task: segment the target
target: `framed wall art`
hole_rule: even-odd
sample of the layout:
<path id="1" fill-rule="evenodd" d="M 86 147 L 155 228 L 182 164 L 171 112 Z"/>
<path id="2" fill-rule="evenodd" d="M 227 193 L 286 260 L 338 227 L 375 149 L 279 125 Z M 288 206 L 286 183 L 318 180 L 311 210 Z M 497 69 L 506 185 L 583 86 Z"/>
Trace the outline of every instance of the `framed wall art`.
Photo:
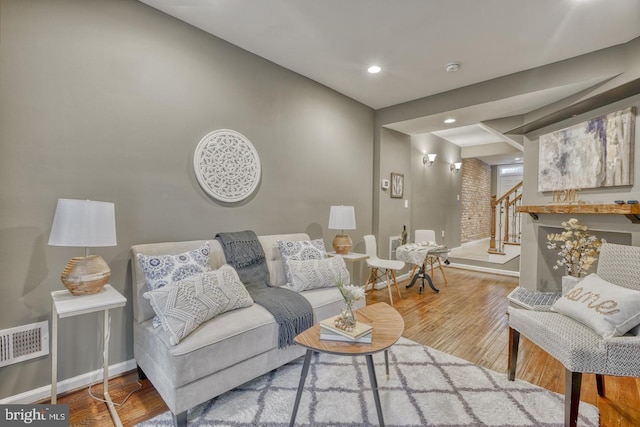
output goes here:
<path id="1" fill-rule="evenodd" d="M 390 198 L 403 198 L 404 182 L 404 175 L 397 173 L 391 173 L 391 189 Z"/>
<path id="2" fill-rule="evenodd" d="M 635 136 L 635 107 L 631 107 L 610 113 L 564 129 L 539 136 L 538 192 L 574 189 L 584 189 L 632 185 L 634 166 L 633 160 Z"/>
<path id="3" fill-rule="evenodd" d="M 198 182 L 204 191 L 216 200 L 227 203 L 234 203 L 242 201 L 252 195 L 258 186 L 261 178 L 261 165 L 258 153 L 251 142 L 243 135 L 233 130 L 227 129 L 219 129 L 209 133 L 202 138 L 197 147 L 194 154 L 194 171 Z"/>

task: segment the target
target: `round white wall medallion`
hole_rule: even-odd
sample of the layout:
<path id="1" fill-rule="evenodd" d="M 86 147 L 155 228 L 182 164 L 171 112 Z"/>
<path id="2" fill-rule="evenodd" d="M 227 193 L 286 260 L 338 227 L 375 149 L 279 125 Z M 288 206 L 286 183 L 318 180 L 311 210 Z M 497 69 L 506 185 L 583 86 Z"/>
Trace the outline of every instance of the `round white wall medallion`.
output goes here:
<path id="1" fill-rule="evenodd" d="M 220 201 L 231 203 L 242 201 L 251 195 L 259 184 L 261 173 L 260 159 L 256 150 L 249 140 L 241 134 L 235 131 L 227 129 L 221 129 L 209 133 L 202 138 L 195 151 L 194 158 L 194 168 L 196 177 L 201 187 L 212 197 Z"/>

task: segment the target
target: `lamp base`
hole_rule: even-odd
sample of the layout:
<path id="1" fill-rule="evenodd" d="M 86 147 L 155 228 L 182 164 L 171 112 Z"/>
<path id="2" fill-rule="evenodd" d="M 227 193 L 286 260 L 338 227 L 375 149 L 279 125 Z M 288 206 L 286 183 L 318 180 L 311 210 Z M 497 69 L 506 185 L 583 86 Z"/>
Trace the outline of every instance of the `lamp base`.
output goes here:
<path id="1" fill-rule="evenodd" d="M 335 236 L 335 237 L 332 243 L 334 249 L 337 254 L 348 254 L 352 247 L 352 241 L 349 235 L 343 234 L 339 234 Z"/>
<path id="2" fill-rule="evenodd" d="M 70 260 L 63 271 L 61 277 L 61 281 L 71 294 L 76 296 L 92 294 L 98 293 L 109 280 L 111 274 L 111 270 L 103 258 L 97 255 L 91 255 L 84 257 L 75 257 Z"/>

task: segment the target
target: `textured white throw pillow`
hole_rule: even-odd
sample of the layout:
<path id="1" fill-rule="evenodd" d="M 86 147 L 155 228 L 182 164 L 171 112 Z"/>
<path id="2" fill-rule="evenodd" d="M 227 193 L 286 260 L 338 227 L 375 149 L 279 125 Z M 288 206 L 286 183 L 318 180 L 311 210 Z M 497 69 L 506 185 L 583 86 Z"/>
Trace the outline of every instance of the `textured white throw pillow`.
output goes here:
<path id="1" fill-rule="evenodd" d="M 337 286 L 337 280 L 339 279 L 345 284 L 350 284 L 350 276 L 345 264 L 344 259 L 340 256 L 337 256 L 324 259 L 298 260 L 289 260 L 289 267 L 291 280 L 288 284 L 289 288 L 297 292 L 313 289 Z"/>
<path id="2" fill-rule="evenodd" d="M 588 326 L 605 338 L 621 336 L 640 323 L 640 291 L 619 286 L 606 281 L 595 274 L 590 274 L 579 283 L 564 296 L 557 300 L 552 310 L 570 317 Z"/>
<path id="3" fill-rule="evenodd" d="M 217 270 L 209 271 L 182 280 L 152 291 L 145 292 L 143 296 L 148 299 L 159 318 L 164 329 L 169 333 L 171 344 L 176 345 L 200 325 L 206 321 L 225 312 L 252 305 L 253 301 L 245 287 L 241 282 L 235 269 L 227 264 Z"/>

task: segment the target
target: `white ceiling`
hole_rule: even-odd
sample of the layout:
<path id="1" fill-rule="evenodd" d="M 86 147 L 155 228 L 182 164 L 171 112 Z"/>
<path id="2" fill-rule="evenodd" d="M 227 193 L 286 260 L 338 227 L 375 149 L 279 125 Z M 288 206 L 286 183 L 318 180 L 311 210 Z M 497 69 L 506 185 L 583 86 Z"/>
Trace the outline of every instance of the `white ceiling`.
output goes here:
<path id="1" fill-rule="evenodd" d="M 478 125 L 469 125 L 452 129 L 448 129 L 432 132 L 432 133 L 461 147 L 490 144 L 501 142 L 504 140 L 497 135 L 487 131 Z"/>
<path id="2" fill-rule="evenodd" d="M 145 3 L 253 53 L 318 82 L 375 109 L 386 107 L 555 62 L 623 43 L 640 36 L 640 0 L 299 0 L 140 0 Z M 559 99 L 569 88 L 558 88 L 554 93 L 531 95 L 535 100 L 521 99 L 514 110 L 533 111 L 532 105 Z M 470 114 L 463 126 L 489 120 L 494 111 L 484 108 L 481 113 Z M 445 65 L 453 61 L 461 62 L 461 69 L 454 73 L 445 72 Z M 365 70 L 372 64 L 380 65 L 383 71 L 378 74 L 370 74 Z M 414 121 L 412 132 L 430 132 Z M 498 103 L 492 107 L 504 109 L 505 104 Z"/>

